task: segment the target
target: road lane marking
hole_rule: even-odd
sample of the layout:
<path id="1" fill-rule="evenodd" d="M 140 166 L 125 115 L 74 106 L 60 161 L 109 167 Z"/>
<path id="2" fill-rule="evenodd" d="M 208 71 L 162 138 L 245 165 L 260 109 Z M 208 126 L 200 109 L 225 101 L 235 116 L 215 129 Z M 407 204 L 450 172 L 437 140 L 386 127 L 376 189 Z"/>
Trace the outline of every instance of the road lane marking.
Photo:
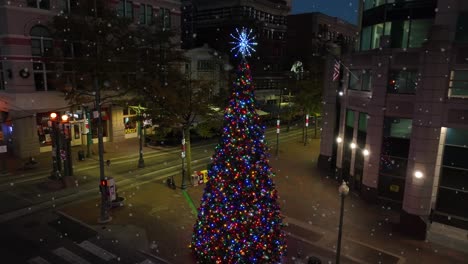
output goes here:
<path id="1" fill-rule="evenodd" d="M 70 263 L 75 264 L 91 264 L 91 263 L 65 248 L 63 247 L 61 247 L 54 250 L 53 253 Z"/>
<path id="2" fill-rule="evenodd" d="M 36 257 L 28 260 L 28 263 L 31 264 L 50 264 L 50 262 L 49 262 L 43 258 L 39 256 Z"/>
<path id="3" fill-rule="evenodd" d="M 155 263 L 147 259 L 145 259 L 145 260 L 139 263 L 140 264 L 153 264 Z"/>
<path id="4" fill-rule="evenodd" d="M 112 260 L 113 259 L 117 256 L 96 245 L 87 240 L 84 241 L 78 244 L 80 247 L 88 251 L 102 259 L 106 261 Z"/>

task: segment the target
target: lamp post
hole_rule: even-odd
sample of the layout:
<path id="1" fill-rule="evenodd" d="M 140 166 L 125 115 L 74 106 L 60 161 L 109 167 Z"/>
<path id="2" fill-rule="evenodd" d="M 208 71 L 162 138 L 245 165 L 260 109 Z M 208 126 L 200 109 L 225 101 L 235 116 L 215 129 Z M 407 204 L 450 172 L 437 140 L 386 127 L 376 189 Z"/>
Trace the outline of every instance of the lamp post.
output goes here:
<path id="1" fill-rule="evenodd" d="M 304 146 L 306 146 L 307 145 L 308 135 L 309 118 L 309 114 L 306 114 L 305 123 L 305 131 L 304 142 Z"/>
<path id="2" fill-rule="evenodd" d="M 61 162 L 59 157 L 60 153 L 60 149 L 59 136 L 57 125 L 58 122 L 57 117 L 57 113 L 54 112 L 50 114 L 49 122 L 50 122 L 49 126 L 51 127 L 52 145 L 52 167 L 51 178 L 54 179 L 59 179 L 62 177 L 61 172 Z"/>
<path id="3" fill-rule="evenodd" d="M 139 154 L 138 167 L 140 168 L 144 168 L 145 166 L 143 155 L 143 139 L 144 141 L 143 131 L 144 127 L 143 122 L 143 111 L 147 109 L 148 108 L 143 107 L 140 105 L 136 106 L 130 106 L 130 108 L 136 112 L 137 112 L 139 121 L 138 135 L 139 137 Z"/>
<path id="4" fill-rule="evenodd" d="M 181 143 L 182 143 L 181 147 L 182 149 L 181 153 L 182 165 L 182 178 L 181 189 L 184 190 L 187 188 L 185 179 L 186 174 L 185 163 L 186 152 L 185 143 L 185 130 L 186 129 L 182 128 L 182 139 Z"/>
<path id="5" fill-rule="evenodd" d="M 64 176 L 73 176 L 72 166 L 71 153 L 70 131 L 69 116 L 65 114 L 61 116 L 60 130 L 61 134 L 61 144 L 60 157 L 63 162 Z"/>
<path id="6" fill-rule="evenodd" d="M 88 158 L 92 155 L 91 154 L 90 148 L 93 142 L 92 140 L 91 125 L 90 113 L 87 106 L 84 106 L 85 116 L 84 114 L 85 122 L 85 130 L 87 145 L 86 143 L 87 147 L 86 157 Z"/>
<path id="7" fill-rule="evenodd" d="M 280 114 L 281 110 L 282 92 L 284 90 L 280 89 L 280 93 L 278 105 L 277 122 L 277 129 L 276 146 L 276 156 L 280 155 L 279 154 L 279 142 L 280 124 Z"/>
<path id="8" fill-rule="evenodd" d="M 340 216 L 339 223 L 338 238 L 337 245 L 336 260 L 336 264 L 339 264 L 340 262 L 341 241 L 342 235 L 343 218 L 344 210 L 344 206 L 345 196 L 347 196 L 349 192 L 349 188 L 345 181 L 344 180 L 338 190 L 341 200 Z"/>

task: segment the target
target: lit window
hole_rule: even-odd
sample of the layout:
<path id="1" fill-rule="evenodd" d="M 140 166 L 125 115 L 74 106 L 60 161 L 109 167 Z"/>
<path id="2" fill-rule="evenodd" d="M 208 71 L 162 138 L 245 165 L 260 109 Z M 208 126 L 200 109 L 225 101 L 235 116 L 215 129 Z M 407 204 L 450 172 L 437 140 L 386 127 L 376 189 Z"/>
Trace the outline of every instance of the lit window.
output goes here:
<path id="1" fill-rule="evenodd" d="M 448 95 L 449 98 L 459 97 L 457 98 L 468 98 L 468 70 L 451 70 Z"/>
<path id="2" fill-rule="evenodd" d="M 463 12 L 459 14 L 459 15 L 457 23 L 455 40 L 459 42 L 468 42 L 468 12 Z"/>

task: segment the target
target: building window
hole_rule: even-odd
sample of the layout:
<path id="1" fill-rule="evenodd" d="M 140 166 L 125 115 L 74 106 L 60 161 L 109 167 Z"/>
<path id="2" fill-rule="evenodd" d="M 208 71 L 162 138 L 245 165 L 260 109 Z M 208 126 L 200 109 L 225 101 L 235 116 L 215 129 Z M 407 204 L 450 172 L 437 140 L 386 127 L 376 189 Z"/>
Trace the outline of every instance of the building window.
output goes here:
<path id="1" fill-rule="evenodd" d="M 460 42 L 468 42 L 468 12 L 461 12 L 458 17 L 457 25 L 456 30 L 455 41 Z"/>
<path id="2" fill-rule="evenodd" d="M 117 15 L 121 17 L 126 17 L 132 20 L 133 20 L 133 3 L 132 1 L 124 0 L 120 0 L 117 7 Z"/>
<path id="3" fill-rule="evenodd" d="M 3 69 L 3 65 L 1 61 L 0 63 L 0 90 L 5 90 L 5 84 L 6 80 L 5 79 L 5 75 Z"/>
<path id="4" fill-rule="evenodd" d="M 66 42 L 68 43 L 63 43 L 62 48 L 62 50 L 64 58 L 76 58 L 81 57 L 83 56 L 82 51 L 82 47 L 81 43 L 77 42 L 72 42 L 74 43 Z"/>
<path id="5" fill-rule="evenodd" d="M 431 19 L 421 19 L 419 20 L 393 21 L 391 27 L 391 44 L 392 48 L 416 48 L 421 47 L 423 43 L 427 40 L 430 28 L 432 24 L 433 20 Z"/>
<path id="6" fill-rule="evenodd" d="M 37 91 L 52 91 L 56 90 L 55 82 L 56 78 L 55 74 L 53 71 L 54 69 L 53 64 L 47 64 L 40 62 L 36 62 L 34 63 L 33 64 L 33 71 L 36 90 Z"/>
<path id="7" fill-rule="evenodd" d="M 416 48 L 421 47 L 423 43 L 427 40 L 433 20 L 431 19 L 419 19 L 415 20 L 396 21 L 381 23 L 363 28 L 361 32 L 361 51 L 379 48 L 381 45 L 380 41 L 382 36 L 390 36 L 391 48 Z"/>
<path id="8" fill-rule="evenodd" d="M 390 72 L 388 89 L 387 88 L 388 93 L 397 94 L 414 94 L 416 89 L 417 81 L 417 71 L 398 70 Z"/>
<path id="9" fill-rule="evenodd" d="M 52 55 L 52 53 L 53 41 L 49 32 L 47 28 L 43 26 L 35 26 L 31 29 L 30 33 L 31 39 L 31 46 L 32 56 L 40 56 L 47 57 Z"/>
<path id="10" fill-rule="evenodd" d="M 436 206 L 436 214 L 439 212 L 445 214 L 451 215 L 455 218 L 459 217 L 464 219 L 466 225 L 468 225 L 468 203 L 464 202 L 459 203 L 455 203 L 452 201 L 466 201 L 468 198 L 468 163 L 465 161 L 468 154 L 468 130 L 448 128 L 446 130 L 446 137 L 443 155 L 443 159 L 440 177 Z M 444 223 L 454 225 L 455 221 L 444 216 L 445 220 Z"/>
<path id="11" fill-rule="evenodd" d="M 344 137 L 343 161 L 342 166 L 342 174 L 343 180 L 349 181 L 351 164 L 352 150 L 349 146 L 350 143 L 353 142 L 354 127 L 355 113 L 353 110 L 347 109 L 346 112 L 345 124 Z"/>
<path id="12" fill-rule="evenodd" d="M 214 62 L 209 60 L 199 60 L 198 63 L 197 67 L 198 71 L 213 71 L 214 69 Z"/>
<path id="13" fill-rule="evenodd" d="M 42 9 L 49 10 L 50 8 L 50 0 L 27 0 L 27 6 L 30 7 Z"/>
<path id="14" fill-rule="evenodd" d="M 140 4 L 139 15 L 139 23 L 142 24 L 146 24 L 148 25 L 152 23 L 153 11 L 153 9 L 151 5 Z"/>
<path id="15" fill-rule="evenodd" d="M 349 74 L 349 82 L 348 89 L 352 90 L 365 91 L 371 91 L 372 79 L 372 74 L 371 70 L 363 69 L 365 70 L 351 70 Z"/>
<path id="16" fill-rule="evenodd" d="M 448 95 L 449 98 L 468 98 L 468 70 L 452 70 L 450 76 L 449 88 Z"/>
<path id="17" fill-rule="evenodd" d="M 412 128 L 412 120 L 400 118 L 386 117 L 384 121 L 382 145 L 380 157 L 378 191 L 380 197 L 399 202 L 403 200 L 405 182 L 408 158 L 409 154 L 410 139 Z"/>
<path id="18" fill-rule="evenodd" d="M 160 8 L 159 12 L 161 24 L 161 27 L 164 29 L 170 29 L 171 27 L 171 13 L 169 9 L 165 8 Z"/>

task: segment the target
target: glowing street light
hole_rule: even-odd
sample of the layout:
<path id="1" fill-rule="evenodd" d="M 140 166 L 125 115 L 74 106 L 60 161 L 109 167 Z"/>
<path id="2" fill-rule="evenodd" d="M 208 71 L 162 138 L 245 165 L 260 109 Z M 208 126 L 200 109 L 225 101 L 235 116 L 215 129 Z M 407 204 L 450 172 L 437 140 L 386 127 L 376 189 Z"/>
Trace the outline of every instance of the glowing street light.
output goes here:
<path id="1" fill-rule="evenodd" d="M 351 143 L 350 145 L 351 149 L 355 149 L 357 147 L 355 143 Z"/>
<path id="2" fill-rule="evenodd" d="M 424 176 L 422 172 L 418 170 L 414 172 L 414 176 L 415 178 L 420 179 Z"/>
<path id="3" fill-rule="evenodd" d="M 336 140 L 337 143 L 342 143 L 342 141 L 343 141 L 341 137 L 337 137 Z"/>
<path id="4" fill-rule="evenodd" d="M 362 151 L 362 154 L 365 156 L 369 156 L 370 153 L 369 150 L 365 149 Z"/>

